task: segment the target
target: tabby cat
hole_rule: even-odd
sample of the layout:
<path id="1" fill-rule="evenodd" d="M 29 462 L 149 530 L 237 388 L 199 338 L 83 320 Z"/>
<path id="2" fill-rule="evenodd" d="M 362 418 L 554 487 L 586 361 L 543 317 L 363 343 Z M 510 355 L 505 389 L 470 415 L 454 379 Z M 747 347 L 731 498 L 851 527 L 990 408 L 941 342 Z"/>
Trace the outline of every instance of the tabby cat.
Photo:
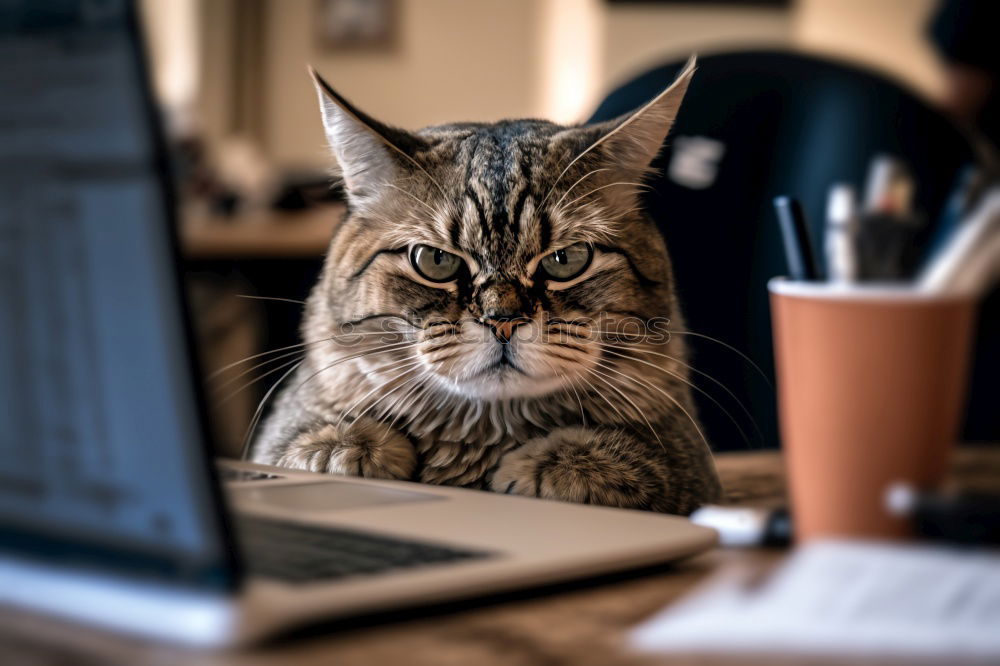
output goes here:
<path id="1" fill-rule="evenodd" d="M 307 302 L 302 330 L 304 358 L 283 377 L 277 401 L 252 449 L 255 461 L 321 472 L 454 485 L 545 498 L 686 514 L 720 493 L 710 451 L 698 425 L 689 388 L 685 344 L 673 333 L 684 330 L 664 241 L 638 201 L 641 183 L 669 130 L 695 69 L 693 59 L 668 89 L 632 114 L 600 124 L 567 127 L 539 120 L 449 124 L 408 132 L 380 123 L 351 105 L 314 72 L 326 133 L 347 196 L 349 212 L 332 239 L 323 271 Z"/>

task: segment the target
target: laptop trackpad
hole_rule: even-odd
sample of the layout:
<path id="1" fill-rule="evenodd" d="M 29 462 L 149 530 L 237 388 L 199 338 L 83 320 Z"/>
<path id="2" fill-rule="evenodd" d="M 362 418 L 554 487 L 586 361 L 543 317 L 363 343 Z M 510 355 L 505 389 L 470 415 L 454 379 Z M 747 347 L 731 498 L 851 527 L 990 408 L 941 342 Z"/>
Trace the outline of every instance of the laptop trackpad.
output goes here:
<path id="1" fill-rule="evenodd" d="M 391 488 L 379 487 L 345 481 L 333 481 L 246 488 L 236 488 L 229 490 L 237 501 L 307 512 L 311 511 L 324 512 L 394 504 L 446 499 L 440 495 Z"/>

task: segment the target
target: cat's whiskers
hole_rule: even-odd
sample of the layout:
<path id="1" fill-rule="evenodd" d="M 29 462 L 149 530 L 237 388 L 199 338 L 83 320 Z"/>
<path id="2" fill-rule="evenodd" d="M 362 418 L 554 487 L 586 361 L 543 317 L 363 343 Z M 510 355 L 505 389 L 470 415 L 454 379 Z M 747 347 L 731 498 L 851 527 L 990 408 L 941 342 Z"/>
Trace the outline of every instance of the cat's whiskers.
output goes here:
<path id="1" fill-rule="evenodd" d="M 421 351 L 422 356 L 429 368 L 438 369 L 442 367 L 447 363 L 463 356 L 467 352 L 461 349 L 462 343 L 455 339 L 451 339 L 431 345 L 427 345 Z M 446 352 L 457 347 L 459 349 L 451 353 Z"/>
<path id="2" fill-rule="evenodd" d="M 354 401 L 347 410 L 343 411 L 336 425 L 338 429 L 355 409 L 358 407 L 374 393 L 385 388 L 389 384 L 401 378 L 415 367 L 419 366 L 421 362 L 417 356 L 413 355 L 400 360 L 400 361 L 389 368 L 380 372 L 396 372 L 397 374 L 377 384 L 360 398 Z"/>
<path id="3" fill-rule="evenodd" d="M 587 420 L 582 399 L 576 386 L 576 383 L 572 377 L 562 374 L 563 379 L 567 382 L 569 386 L 572 390 L 576 398 L 579 408 L 580 408 L 581 424 L 584 428 L 588 428 Z"/>
<path id="4" fill-rule="evenodd" d="M 238 298 L 254 300 L 258 300 L 290 303 L 305 306 L 307 301 L 282 297 L 276 297 L 255 295 L 243 294 L 235 294 L 234 296 Z"/>
<path id="5" fill-rule="evenodd" d="M 619 132 L 622 128 L 630 122 L 631 119 L 615 129 L 601 136 L 573 158 L 559 173 L 553 182 L 552 186 L 539 205 L 539 209 L 546 202 L 567 172 L 580 160 L 603 142 Z"/>
<path id="6" fill-rule="evenodd" d="M 548 367 L 552 369 L 554 374 L 558 375 L 562 380 L 564 384 L 563 392 L 569 396 L 569 390 L 572 390 L 580 409 L 581 423 L 583 427 L 587 428 L 587 421 L 582 400 L 575 384 L 574 378 L 563 372 L 546 358 L 541 359 Z"/>
<path id="7" fill-rule="evenodd" d="M 698 425 L 697 421 L 683 405 L 673 396 L 661 388 L 630 375 L 616 371 L 621 376 L 637 384 L 657 391 L 673 403 L 688 419 L 697 432 L 710 459 L 712 459 L 714 465 L 714 455 L 706 437 L 701 429 Z"/>
<path id="8" fill-rule="evenodd" d="M 670 376 L 703 395 L 720 409 L 739 432 L 741 437 L 748 446 L 752 446 L 749 438 L 743 428 L 735 418 L 716 398 L 706 391 L 689 380 L 678 374 L 660 366 L 658 366 L 647 361 L 606 349 L 605 352 L 621 358 L 640 363 L 653 368 Z M 726 388 L 722 386 L 733 398 L 750 419 L 761 437 L 760 431 L 752 417 L 740 401 Z"/>
<path id="9" fill-rule="evenodd" d="M 396 321 L 403 324 L 407 327 L 401 330 L 385 331 L 377 331 L 383 333 L 416 333 L 420 331 L 420 327 L 409 320 L 403 315 L 391 313 L 372 313 L 357 317 L 344 321 L 340 323 L 341 329 L 345 326 L 356 326 L 364 324 L 369 324 L 388 321 Z M 375 331 L 362 331 L 362 333 L 378 333 Z"/>
<path id="10" fill-rule="evenodd" d="M 565 199 L 573 190 L 578 185 L 584 180 L 593 174 L 604 171 L 610 171 L 610 168 L 606 167 L 594 169 L 586 173 L 574 182 L 563 194 L 558 201 L 554 204 L 553 208 L 558 210 Z"/>
<path id="11" fill-rule="evenodd" d="M 554 237 L 560 237 L 564 234 L 571 235 L 579 241 L 594 244 L 615 244 L 623 232 L 621 225 L 616 225 L 603 204 L 591 202 L 577 206 L 571 211 L 567 211 L 565 205 L 560 209 L 551 211 L 550 219 Z"/>
<path id="12" fill-rule="evenodd" d="M 605 348 L 656 355 L 670 360 L 702 376 L 716 384 L 732 398 L 751 422 L 759 437 L 763 440 L 763 435 L 758 424 L 748 409 L 729 388 L 717 379 L 676 357 L 639 346 L 644 342 L 664 344 L 662 333 L 651 333 L 647 334 L 608 330 L 598 330 L 599 337 L 595 338 L 591 335 L 596 332 L 585 325 L 568 322 L 557 322 L 550 325 L 550 329 L 562 334 L 582 339 L 590 339 Z M 735 426 L 746 443 L 750 446 L 750 440 L 745 431 L 729 411 L 713 396 L 678 374 L 644 360 L 633 358 L 619 353 L 615 355 L 637 361 L 674 377 L 701 393 L 718 406 Z M 668 333 L 699 335 L 725 345 L 726 343 L 694 332 L 670 330 Z M 587 335 L 583 335 L 573 330 L 561 327 L 568 325 L 587 329 Z M 745 358 L 750 364 L 754 363 L 738 350 L 729 346 L 732 350 Z M 620 344 L 620 340 L 626 340 L 633 344 L 625 345 Z"/>
<path id="13" fill-rule="evenodd" d="M 284 381 L 288 377 L 300 367 L 304 360 L 300 360 L 285 372 L 272 386 L 265 394 L 258 404 L 245 434 L 241 448 L 240 460 L 247 460 L 252 441 L 263 412 L 265 406 L 276 390 Z"/>
<path id="14" fill-rule="evenodd" d="M 443 409 L 446 405 L 449 409 L 453 409 L 457 404 L 465 399 L 448 390 L 439 391 L 440 395 L 439 399 L 435 404 L 434 409 Z"/>
<path id="15" fill-rule="evenodd" d="M 400 398 L 381 410 L 381 418 L 384 418 L 394 410 L 398 405 L 400 408 L 390 423 L 388 428 L 387 433 L 392 432 L 396 425 L 400 416 L 408 411 L 409 406 L 407 401 L 421 389 L 424 385 L 418 380 L 409 391 Z M 421 375 L 417 375 L 416 379 L 422 379 Z M 387 435 L 384 435 L 380 443 L 382 443 Z M 406 420 L 404 425 L 410 421 Z"/>
<path id="16" fill-rule="evenodd" d="M 315 346 L 326 342 L 337 341 L 343 339 L 352 339 L 358 337 L 369 337 L 395 335 L 397 336 L 406 334 L 402 332 L 398 333 L 382 331 L 376 332 L 355 332 L 336 335 L 316 340 L 303 342 L 283 347 L 254 354 L 230 363 L 218 369 L 207 375 L 206 379 L 210 380 L 241 364 L 263 357 L 294 349 L 298 349 Z"/>
<path id="17" fill-rule="evenodd" d="M 425 333 L 422 337 L 424 342 L 435 339 L 442 336 L 455 333 L 457 325 L 451 322 L 441 322 L 439 323 L 431 324 L 424 328 L 426 332 L 433 328 L 440 326 L 446 326 L 450 328 L 444 330 L 431 333 L 429 332 Z"/>
<path id="18" fill-rule="evenodd" d="M 321 340 L 299 343 L 279 348 L 258 353 L 252 355 L 230 363 L 210 373 L 206 378 L 211 380 L 231 369 L 244 363 L 266 356 L 290 350 L 295 350 L 329 341 L 331 338 L 325 338 Z"/>
<path id="19" fill-rule="evenodd" d="M 635 420 L 630 418 L 623 412 L 600 391 L 593 383 L 588 381 L 588 383 L 594 390 L 595 395 L 596 395 L 602 399 L 611 407 L 613 411 L 617 413 L 625 424 Z M 593 372 L 593 368 L 589 368 L 587 371 L 590 376 L 599 380 L 599 376 Z M 608 381 L 601 382 L 606 385 Z"/>
<path id="20" fill-rule="evenodd" d="M 674 356 L 632 345 L 617 348 L 659 356 L 670 360 L 707 379 L 720 387 L 734 400 L 741 410 L 750 420 L 758 436 L 763 440 L 764 436 L 758 424 L 749 410 L 730 389 L 717 379 Z M 711 336 L 689 330 L 684 331 L 672 329 L 668 329 L 667 334 L 690 335 L 714 342 L 737 354 L 757 371 L 773 390 L 773 385 L 770 380 L 760 367 L 742 351 L 727 343 Z M 691 387 L 705 395 L 717 405 L 736 426 L 744 440 L 750 445 L 749 439 L 734 417 L 712 396 L 692 383 L 687 382 Z M 656 337 L 660 334 L 640 335 L 614 333 L 614 335 L 636 342 L 637 338 L 641 342 L 649 338 Z M 665 372 L 667 371 L 653 364 L 648 364 Z M 607 338 L 603 338 L 606 342 L 598 344 L 606 344 Z M 608 331 L 602 331 L 603 334 L 608 334 Z"/>
<path id="21" fill-rule="evenodd" d="M 640 182 L 624 181 L 617 181 L 594 188 L 583 194 L 573 199 L 564 205 L 564 209 L 571 213 L 570 207 L 577 202 L 588 197 L 596 192 L 615 186 L 634 186 L 637 192 L 646 189 L 646 190 L 650 189 L 648 185 Z"/>
<path id="22" fill-rule="evenodd" d="M 714 342 L 723 346 L 737 354 L 741 357 L 754 368 L 773 390 L 773 384 L 765 372 L 751 359 L 744 353 L 735 347 L 719 339 L 703 334 L 688 330 L 682 331 L 670 330 L 670 334 L 685 335 L 691 335 Z"/>
<path id="23" fill-rule="evenodd" d="M 662 449 L 666 450 L 666 448 L 656 431 L 651 424 L 643 411 L 621 390 L 614 383 L 612 378 L 593 367 L 590 370 L 598 375 L 608 379 L 607 385 L 629 403 L 636 413 L 646 425 Z M 595 365 L 627 377 L 624 373 L 620 373 L 609 365 L 598 360 Z"/>
<path id="24" fill-rule="evenodd" d="M 212 387 L 212 393 L 219 393 L 227 387 L 231 385 L 243 377 L 256 371 L 270 364 L 292 356 L 304 357 L 305 351 L 300 349 L 284 353 L 265 360 L 250 367 L 221 383 Z M 255 381 L 267 376 L 267 374 L 257 376 Z"/>
<path id="25" fill-rule="evenodd" d="M 611 221 L 616 222 L 621 220 L 632 213 L 645 210 L 645 208 L 642 204 L 625 210 L 617 214 L 612 218 L 610 218 Z"/>
<path id="26" fill-rule="evenodd" d="M 599 332 L 591 340 L 596 343 L 603 342 L 617 344 L 629 344 L 633 345 L 648 344 L 653 344 L 664 345 L 669 341 L 655 334 L 634 334 L 619 332 Z"/>
<path id="27" fill-rule="evenodd" d="M 627 355 L 619 350 L 626 350 L 630 352 L 645 353 L 663 357 L 681 365 L 715 383 L 731 397 L 751 421 L 759 437 L 763 440 L 763 435 L 756 421 L 748 409 L 731 390 L 718 380 L 710 375 L 672 356 L 636 346 L 610 345 L 606 343 L 598 342 L 597 344 L 603 346 L 605 352 L 643 364 L 665 373 L 686 384 L 709 399 L 725 414 L 738 430 L 746 443 L 752 445 L 743 429 L 729 411 L 713 396 L 703 389 L 681 375 L 663 367 L 642 359 Z"/>
<path id="28" fill-rule="evenodd" d="M 574 330 L 563 329 L 551 327 L 545 332 L 550 336 L 553 332 L 573 338 L 586 340 L 591 338 L 589 334 L 581 334 Z"/>
<path id="29" fill-rule="evenodd" d="M 362 358 L 378 353 L 387 353 L 415 346 L 417 343 L 413 341 L 407 341 L 405 342 L 383 346 L 360 353 L 342 357 L 316 371 L 292 390 L 292 395 L 296 394 L 307 384 L 321 374 L 346 361 Z"/>
<path id="30" fill-rule="evenodd" d="M 213 401 L 213 408 L 217 409 L 221 407 L 248 388 L 261 381 L 271 375 L 294 363 L 304 360 L 300 357 L 283 363 L 265 372 L 246 382 L 220 399 Z M 298 354 L 293 352 L 292 355 Z"/>
<path id="31" fill-rule="evenodd" d="M 426 202 L 420 199 L 408 191 L 392 183 L 386 183 L 385 185 L 403 194 L 424 207 L 430 213 L 432 218 L 436 216 L 438 213 L 435 209 Z"/>
<path id="32" fill-rule="evenodd" d="M 418 372 L 415 376 L 410 378 L 384 394 L 377 399 L 370 405 L 363 410 L 355 419 L 359 420 L 383 401 L 400 389 L 424 378 L 424 372 L 419 368 L 413 368 L 406 372 L 408 373 Z"/>
<path id="33" fill-rule="evenodd" d="M 245 459 L 249 446 L 265 407 L 268 401 L 280 384 L 296 370 L 300 367 L 304 360 L 293 359 L 261 375 L 238 389 L 215 404 L 217 408 L 236 395 L 255 383 L 284 368 L 291 366 L 271 387 L 264 395 L 253 415 L 242 445 L 241 457 Z M 366 352 L 339 359 L 333 363 L 318 371 L 301 383 L 294 391 L 298 390 L 321 372 L 330 368 L 344 361 L 363 357 L 377 353 L 387 353 L 380 347 Z"/>
<path id="34" fill-rule="evenodd" d="M 459 345 L 460 343 L 455 340 L 449 340 L 432 345 L 425 342 L 426 348 L 422 351 L 429 357 L 433 354 L 446 350 Z M 429 358 L 429 360 L 434 360 Z"/>
<path id="35" fill-rule="evenodd" d="M 589 370 L 585 376 L 581 376 L 581 381 L 589 388 L 589 393 L 598 397 L 604 401 L 614 412 L 618 414 L 624 425 L 633 420 L 627 416 L 613 403 L 604 395 L 600 387 L 596 385 L 592 379 L 601 379 Z M 606 380 L 601 380 L 601 384 L 607 384 Z"/>

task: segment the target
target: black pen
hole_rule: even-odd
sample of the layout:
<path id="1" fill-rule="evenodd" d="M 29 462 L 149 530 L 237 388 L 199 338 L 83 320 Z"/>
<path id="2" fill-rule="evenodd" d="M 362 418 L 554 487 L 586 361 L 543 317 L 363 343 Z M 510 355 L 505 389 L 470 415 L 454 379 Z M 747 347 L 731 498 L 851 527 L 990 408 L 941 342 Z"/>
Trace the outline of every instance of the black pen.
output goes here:
<path id="1" fill-rule="evenodd" d="M 773 201 L 782 235 L 790 276 L 795 281 L 816 281 L 821 279 L 802 205 L 796 199 L 786 196 L 778 196 Z"/>
<path id="2" fill-rule="evenodd" d="M 1000 494 L 979 492 L 943 493 L 921 492 L 906 484 L 899 483 L 891 486 L 885 493 L 885 507 L 890 514 L 906 519 L 912 524 L 915 537 L 931 541 L 980 546 L 1000 546 Z M 691 514 L 690 518 L 693 523 L 718 530 L 720 546 L 728 547 L 787 546 L 793 539 L 793 524 L 787 507 L 763 508 L 705 505 Z"/>
<path id="3" fill-rule="evenodd" d="M 971 545 L 988 546 L 1000 546 L 1000 495 L 993 492 L 922 492 L 907 483 L 898 483 L 891 486 L 884 496 L 886 508 L 891 514 L 910 519 L 917 535 L 926 539 Z"/>

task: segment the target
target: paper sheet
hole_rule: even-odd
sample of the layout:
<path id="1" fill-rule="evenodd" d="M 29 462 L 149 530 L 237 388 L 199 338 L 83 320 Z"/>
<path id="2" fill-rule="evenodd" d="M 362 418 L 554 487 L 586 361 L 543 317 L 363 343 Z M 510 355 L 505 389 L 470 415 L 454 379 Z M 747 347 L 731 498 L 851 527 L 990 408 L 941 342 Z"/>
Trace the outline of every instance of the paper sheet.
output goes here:
<path id="1" fill-rule="evenodd" d="M 764 581 L 748 581 L 746 576 L 723 573 L 690 596 L 638 627 L 631 636 L 631 644 L 639 650 L 659 652 L 866 655 L 925 657 L 963 657 L 1000 659 L 1000 553 L 953 550 L 945 548 L 854 542 L 825 542 L 802 547 Z"/>

